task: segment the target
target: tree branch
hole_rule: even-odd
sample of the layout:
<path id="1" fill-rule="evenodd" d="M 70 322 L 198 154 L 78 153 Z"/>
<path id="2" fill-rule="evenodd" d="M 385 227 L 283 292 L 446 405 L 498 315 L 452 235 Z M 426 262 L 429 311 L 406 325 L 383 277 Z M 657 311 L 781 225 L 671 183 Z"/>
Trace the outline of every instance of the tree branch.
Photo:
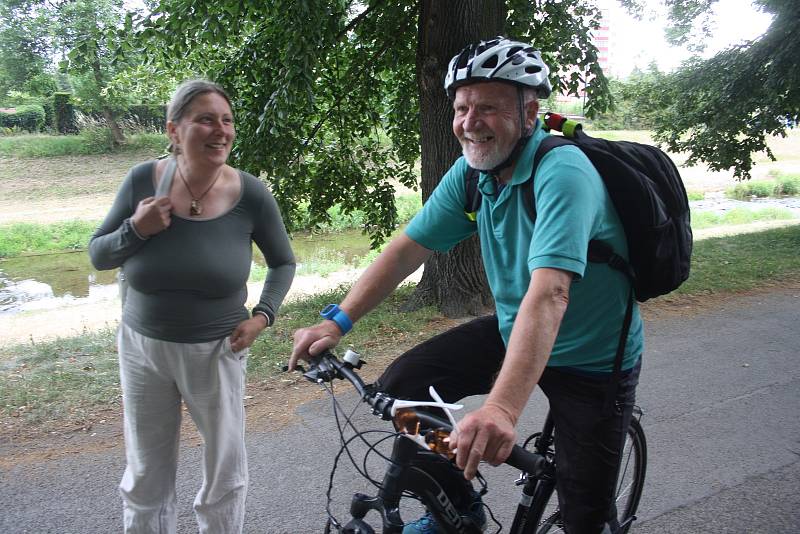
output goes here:
<path id="1" fill-rule="evenodd" d="M 298 151 L 292 159 L 290 165 L 296 162 L 314 138 L 324 124 L 331 116 L 338 105 L 345 97 L 343 93 L 319 120 L 312 129 L 305 141 Z M 368 61 L 358 65 L 353 65 L 348 69 L 347 76 L 349 77 L 354 70 L 358 70 L 361 74 L 355 76 L 356 79 L 363 75 L 367 70 L 359 67 L 365 64 L 370 64 L 386 53 L 393 43 L 387 40 L 382 48 L 369 57 Z M 404 32 L 410 24 L 412 17 L 417 15 L 412 12 L 407 19 L 407 23 L 403 27 Z"/>

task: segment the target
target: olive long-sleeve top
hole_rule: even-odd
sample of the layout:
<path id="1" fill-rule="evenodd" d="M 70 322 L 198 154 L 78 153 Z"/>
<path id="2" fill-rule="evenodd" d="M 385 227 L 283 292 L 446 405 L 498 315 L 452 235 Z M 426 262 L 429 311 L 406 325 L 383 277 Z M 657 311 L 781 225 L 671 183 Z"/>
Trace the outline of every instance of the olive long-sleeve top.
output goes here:
<path id="1" fill-rule="evenodd" d="M 209 219 L 186 218 L 173 214 L 170 227 L 144 240 L 135 231 L 130 220 L 140 200 L 154 195 L 155 160 L 137 165 L 127 175 L 106 218 L 90 240 L 89 253 L 93 265 L 100 270 L 122 267 L 128 288 L 122 311 L 122 321 L 136 331 L 151 338 L 182 343 L 197 343 L 215 340 L 230 335 L 236 326 L 250 315 L 245 307 L 248 280 L 252 259 L 252 242 L 256 244 L 264 256 L 268 269 L 260 300 L 254 311 L 263 311 L 273 320 L 292 282 L 295 271 L 295 258 L 276 202 L 263 183 L 251 175 L 240 171 L 241 193 L 237 202 L 225 214 Z"/>

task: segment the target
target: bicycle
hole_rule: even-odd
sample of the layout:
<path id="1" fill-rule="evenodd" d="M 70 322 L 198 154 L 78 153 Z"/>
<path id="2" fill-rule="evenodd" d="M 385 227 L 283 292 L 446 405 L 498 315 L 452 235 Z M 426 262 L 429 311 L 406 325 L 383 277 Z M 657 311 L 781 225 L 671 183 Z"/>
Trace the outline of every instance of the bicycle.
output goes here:
<path id="1" fill-rule="evenodd" d="M 324 386 L 332 396 L 341 445 L 330 474 L 326 510 L 328 517 L 324 532 L 344 534 L 373 534 L 377 532 L 364 519 L 372 510 L 380 515 L 383 534 L 400 534 L 404 525 L 399 509 L 402 498 L 417 499 L 431 512 L 442 530 L 449 533 L 473 534 L 483 532 L 472 517 L 462 512 L 473 502 L 475 491 L 455 464 L 446 440 L 455 422 L 447 409 L 457 409 L 462 406 L 444 403 L 431 387 L 432 401 L 408 401 L 395 399 L 364 383 L 357 371 L 364 363 L 357 352 L 348 350 L 341 359 L 328 350 L 311 360 L 308 371 L 300 367 L 306 379 Z M 511 534 L 538 534 L 564 532 L 555 491 L 556 476 L 553 439 L 555 428 L 549 412 L 541 431 L 529 436 L 521 446 L 515 445 L 506 463 L 522 472 L 515 484 L 523 487 L 510 530 Z M 646 440 L 640 421 L 643 412 L 636 406 L 623 451 L 616 493 L 617 514 L 620 526 L 617 532 L 625 534 L 630 528 L 642 493 L 646 469 Z M 345 415 L 330 385 L 335 378 L 349 381 L 360 396 L 360 400 L 371 406 L 373 414 L 394 423 L 395 430 L 376 442 L 371 442 L 364 437 L 375 430 L 360 432 L 352 422 L 352 413 L 343 422 L 356 433 L 345 440 L 345 431 L 338 414 Z M 363 477 L 379 488 L 376 496 L 355 492 L 350 504 L 351 519 L 344 525 L 331 513 L 331 495 L 338 463 L 344 452 Z M 367 457 L 374 452 L 388 462 L 381 481 L 374 480 L 367 471 Z M 358 438 L 368 447 L 360 470 L 348 447 Z M 449 422 L 417 408 L 434 406 L 445 410 Z M 387 456 L 378 452 L 377 447 L 387 439 L 391 439 L 391 453 Z M 488 492 L 487 486 L 480 473 L 476 478 L 482 486 L 480 496 Z M 502 526 L 489 507 L 483 504 L 494 522 L 502 531 Z"/>

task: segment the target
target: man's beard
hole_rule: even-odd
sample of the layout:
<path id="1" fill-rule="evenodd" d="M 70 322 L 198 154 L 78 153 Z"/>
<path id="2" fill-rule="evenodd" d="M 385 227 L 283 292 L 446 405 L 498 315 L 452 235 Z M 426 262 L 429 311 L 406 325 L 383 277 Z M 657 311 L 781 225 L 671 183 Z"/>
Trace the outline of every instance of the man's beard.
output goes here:
<path id="1" fill-rule="evenodd" d="M 513 150 L 512 146 L 505 151 L 494 142 L 491 149 L 487 154 L 484 150 L 477 151 L 474 147 L 471 149 L 466 148 L 470 142 L 466 140 L 466 144 L 462 142 L 462 153 L 470 167 L 482 171 L 488 171 L 493 169 L 502 164 L 509 156 Z M 476 159 L 476 152 L 479 152 L 479 159 Z"/>

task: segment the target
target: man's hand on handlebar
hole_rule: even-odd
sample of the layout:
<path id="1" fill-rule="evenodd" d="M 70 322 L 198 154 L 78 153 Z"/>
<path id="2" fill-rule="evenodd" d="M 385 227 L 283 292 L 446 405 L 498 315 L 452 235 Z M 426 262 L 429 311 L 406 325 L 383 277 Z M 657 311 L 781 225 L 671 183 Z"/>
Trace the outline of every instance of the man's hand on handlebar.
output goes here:
<path id="1" fill-rule="evenodd" d="M 314 326 L 298 329 L 294 334 L 294 340 L 293 349 L 288 364 L 288 371 L 294 371 L 299 360 L 302 359 L 307 361 L 312 357 L 317 355 L 326 349 L 334 348 L 339 342 L 342 336 L 341 331 L 336 323 L 330 320 L 326 320 Z"/>
<path id="2" fill-rule="evenodd" d="M 479 462 L 483 460 L 495 466 L 504 462 L 508 457 L 516 441 L 515 425 L 508 413 L 498 407 L 490 405 L 485 405 L 478 409 L 468 414 L 459 422 L 455 431 L 451 432 L 450 439 L 451 450 L 457 449 L 456 460 L 457 466 L 464 471 L 464 475 L 467 480 L 473 479 L 477 471 Z"/>

